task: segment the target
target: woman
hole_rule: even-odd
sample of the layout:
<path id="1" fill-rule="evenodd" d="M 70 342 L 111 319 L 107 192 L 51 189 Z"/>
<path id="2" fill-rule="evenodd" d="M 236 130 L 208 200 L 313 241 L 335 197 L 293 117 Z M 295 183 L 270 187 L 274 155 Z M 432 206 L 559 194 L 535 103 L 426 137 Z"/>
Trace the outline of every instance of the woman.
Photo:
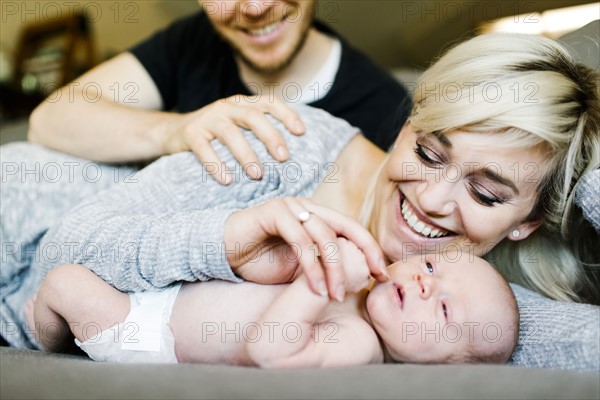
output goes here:
<path id="1" fill-rule="evenodd" d="M 423 75 L 411 117 L 387 156 L 342 122 L 316 110 L 304 109 L 307 132 L 303 139 L 286 135 L 293 157 L 283 165 L 271 163 L 262 181 L 253 181 L 240 174 L 227 189 L 213 182 L 200 170 L 194 157 L 187 153 L 163 158 L 136 175 L 137 183 L 122 183 L 83 202 L 46 233 L 36 249 L 56 248 L 52 256 L 39 257 L 10 291 L 3 291 L 3 320 L 21 326 L 23 306 L 48 270 L 62 263 L 82 263 L 119 290 L 132 291 L 164 286 L 174 281 L 216 278 L 262 282 L 283 282 L 297 272 L 283 253 L 279 269 L 259 270 L 248 261 L 281 238 L 296 252 L 314 290 L 343 299 L 342 268 L 327 262 L 328 246 L 337 235 L 348 237 L 364 250 L 373 273 L 382 276 L 380 253 L 364 230 L 359 232 L 346 215 L 361 218 L 382 249 L 386 263 L 414 253 L 438 253 L 449 257 L 458 250 L 482 254 L 516 254 L 526 241 L 539 246 L 550 234 L 578 232 L 568 230 L 573 197 L 581 176 L 599 166 L 599 142 L 598 78 L 594 72 L 571 61 L 566 51 L 550 40 L 532 36 L 482 35 L 452 49 Z M 556 299 L 585 300 L 585 293 L 597 294 L 579 262 L 565 249 L 570 260 L 567 267 L 520 257 L 521 262 L 498 261 L 498 268 L 508 277 Z M 26 335 L 15 333 L 7 340 L 16 345 L 35 346 Z M 234 169 L 233 158 L 222 146 L 214 145 L 219 155 Z M 252 146 L 267 160 L 267 151 L 249 136 Z M 312 201 L 288 197 L 284 196 L 312 197 Z"/>

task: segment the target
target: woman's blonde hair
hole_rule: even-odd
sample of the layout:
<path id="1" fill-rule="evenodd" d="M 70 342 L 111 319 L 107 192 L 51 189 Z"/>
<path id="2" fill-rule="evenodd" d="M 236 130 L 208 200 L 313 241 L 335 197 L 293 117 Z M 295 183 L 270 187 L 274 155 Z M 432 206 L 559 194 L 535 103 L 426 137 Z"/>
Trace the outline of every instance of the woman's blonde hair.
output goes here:
<path id="1" fill-rule="evenodd" d="M 536 203 L 527 220 L 542 222 L 541 227 L 526 239 L 521 241 L 502 240 L 487 256 L 508 280 L 521 284 L 555 299 L 580 301 L 589 299 L 584 293 L 598 294 L 597 286 L 586 272 L 581 252 L 579 224 L 584 220 L 575 216 L 573 200 L 580 178 L 600 165 L 600 127 L 599 76 L 598 72 L 575 62 L 566 49 L 554 41 L 540 36 L 513 34 L 489 34 L 476 37 L 451 49 L 422 75 L 414 96 L 414 108 L 410 120 L 415 129 L 427 132 L 450 132 L 457 130 L 501 134 L 506 146 L 543 149 L 547 157 L 542 169 L 543 177 L 539 183 Z"/>

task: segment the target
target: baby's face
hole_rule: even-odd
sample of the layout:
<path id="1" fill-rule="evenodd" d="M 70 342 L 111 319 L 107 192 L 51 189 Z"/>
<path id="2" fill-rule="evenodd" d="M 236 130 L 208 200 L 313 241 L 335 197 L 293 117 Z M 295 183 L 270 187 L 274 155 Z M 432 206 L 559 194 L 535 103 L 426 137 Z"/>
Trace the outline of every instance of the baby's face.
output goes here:
<path id="1" fill-rule="evenodd" d="M 483 259 L 463 253 L 459 259 L 451 262 L 436 254 L 430 254 L 411 257 L 391 265 L 388 269 L 391 279 L 384 283 L 377 283 L 367 297 L 367 308 L 374 327 L 380 335 L 389 354 L 395 361 L 422 363 L 462 362 L 472 347 L 480 349 L 484 346 L 493 346 L 499 349 L 508 349 L 512 347 L 514 333 L 513 321 L 516 311 L 511 305 L 511 298 L 503 280 L 493 268 Z"/>

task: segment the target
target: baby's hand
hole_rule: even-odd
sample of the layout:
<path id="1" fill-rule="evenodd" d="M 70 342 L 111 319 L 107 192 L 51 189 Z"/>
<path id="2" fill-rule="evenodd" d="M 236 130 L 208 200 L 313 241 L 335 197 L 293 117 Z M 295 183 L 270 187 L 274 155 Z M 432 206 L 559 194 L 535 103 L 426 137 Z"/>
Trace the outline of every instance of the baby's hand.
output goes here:
<path id="1" fill-rule="evenodd" d="M 368 285 L 371 277 L 370 272 L 365 255 L 353 242 L 341 237 L 340 236 L 337 240 L 338 251 L 337 258 L 342 265 L 345 276 L 345 288 L 347 292 L 356 293 Z"/>

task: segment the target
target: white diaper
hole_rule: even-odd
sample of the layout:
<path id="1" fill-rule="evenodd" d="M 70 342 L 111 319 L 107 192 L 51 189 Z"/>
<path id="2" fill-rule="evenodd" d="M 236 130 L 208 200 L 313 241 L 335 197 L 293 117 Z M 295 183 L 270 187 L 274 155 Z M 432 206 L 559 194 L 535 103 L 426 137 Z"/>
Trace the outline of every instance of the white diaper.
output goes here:
<path id="1" fill-rule="evenodd" d="M 122 363 L 177 363 L 174 339 L 172 332 L 168 325 L 175 300 L 181 286 L 180 282 L 157 292 L 129 293 L 131 308 L 124 322 L 114 326 L 83 342 L 75 339 L 75 343 L 95 361 Z"/>

